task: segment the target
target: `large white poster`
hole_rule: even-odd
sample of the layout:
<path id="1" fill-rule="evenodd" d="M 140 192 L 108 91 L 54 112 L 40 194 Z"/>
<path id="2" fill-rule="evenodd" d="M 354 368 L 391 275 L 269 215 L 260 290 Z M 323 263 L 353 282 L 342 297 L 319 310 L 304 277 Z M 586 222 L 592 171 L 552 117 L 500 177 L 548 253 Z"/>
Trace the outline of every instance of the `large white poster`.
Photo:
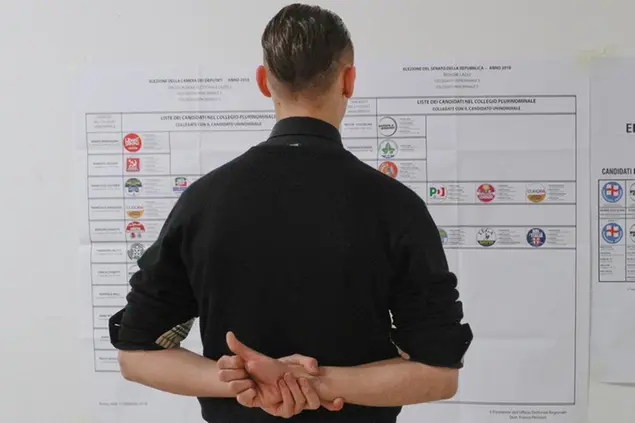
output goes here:
<path id="1" fill-rule="evenodd" d="M 421 64 L 417 63 L 359 65 L 357 90 L 341 128 L 345 146 L 367 164 L 403 182 L 426 200 L 439 228 L 452 269 L 457 273 L 467 318 L 476 336 L 461 372 L 460 392 L 449 402 L 406 407 L 399 422 L 473 423 L 530 420 L 564 423 L 578 423 L 586 411 L 587 361 L 588 357 L 590 209 L 588 117 L 588 80 L 576 64 L 544 62 L 502 63 Z M 172 396 L 126 382 L 119 375 L 115 352 L 108 340 L 107 319 L 124 305 L 129 278 L 140 255 L 154 239 L 176 198 L 196 179 L 266 139 L 275 121 L 270 100 L 260 96 L 253 78 L 255 66 L 237 68 L 193 66 L 189 68 L 103 68 L 88 73 L 81 89 L 83 126 L 78 147 L 82 161 L 84 226 L 81 234 L 86 323 L 82 336 L 93 341 L 94 368 L 85 377 L 94 383 L 95 422 L 116 423 L 201 421 L 197 400 Z M 199 350 L 198 333 L 195 328 L 185 346 Z"/>
<path id="2" fill-rule="evenodd" d="M 604 382 L 635 383 L 635 109 L 632 104 L 635 97 L 635 59 L 606 59 L 600 61 L 594 66 L 591 78 L 591 131 L 593 190 L 597 193 L 593 197 L 594 222 L 593 233 L 593 305 L 592 350 L 597 377 Z"/>

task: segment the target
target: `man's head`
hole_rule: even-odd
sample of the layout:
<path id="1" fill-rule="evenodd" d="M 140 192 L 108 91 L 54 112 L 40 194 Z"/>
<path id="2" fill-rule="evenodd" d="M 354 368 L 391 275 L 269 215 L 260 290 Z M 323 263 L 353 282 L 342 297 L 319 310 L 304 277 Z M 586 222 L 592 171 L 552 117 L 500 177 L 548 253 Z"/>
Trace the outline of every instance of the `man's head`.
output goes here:
<path id="1" fill-rule="evenodd" d="M 320 7 L 300 4 L 292 4 L 282 9 L 270 20 L 265 29 L 261 40 L 264 56 L 264 65 L 258 68 L 257 79 L 261 92 L 274 100 L 279 117 L 298 115 L 321 117 L 332 121 L 336 119 L 338 126 L 345 112 L 347 101 L 353 94 L 355 78 L 354 51 L 349 32 L 339 16 Z"/>

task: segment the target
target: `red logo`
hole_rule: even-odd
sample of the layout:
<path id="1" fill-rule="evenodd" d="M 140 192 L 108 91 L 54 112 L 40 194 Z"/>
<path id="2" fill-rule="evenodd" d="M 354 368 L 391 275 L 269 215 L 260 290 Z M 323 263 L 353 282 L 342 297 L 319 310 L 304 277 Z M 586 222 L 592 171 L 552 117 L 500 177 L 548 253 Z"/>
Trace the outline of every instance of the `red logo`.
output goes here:
<path id="1" fill-rule="evenodd" d="M 126 158 L 126 171 L 129 172 L 139 172 L 140 170 L 140 158 L 132 158 L 128 157 L 130 158 Z"/>
<path id="2" fill-rule="evenodd" d="M 145 231 L 145 227 L 142 223 L 137 221 L 129 222 L 126 228 L 126 232 L 129 234 L 131 239 L 136 239 L 141 237 L 142 233 L 146 232 Z"/>
<path id="3" fill-rule="evenodd" d="M 125 149 L 129 152 L 133 153 L 137 152 L 141 149 L 142 145 L 142 141 L 139 135 L 132 133 L 125 136 L 123 140 L 123 145 Z"/>
<path id="4" fill-rule="evenodd" d="M 495 189 L 493 185 L 487 184 L 481 184 L 477 189 L 477 197 L 481 202 L 488 203 L 494 200 L 495 196 Z"/>
<path id="5" fill-rule="evenodd" d="M 379 169 L 380 172 L 393 178 L 396 178 L 398 173 L 398 169 L 395 163 L 394 163 L 390 161 L 385 161 L 380 164 Z"/>

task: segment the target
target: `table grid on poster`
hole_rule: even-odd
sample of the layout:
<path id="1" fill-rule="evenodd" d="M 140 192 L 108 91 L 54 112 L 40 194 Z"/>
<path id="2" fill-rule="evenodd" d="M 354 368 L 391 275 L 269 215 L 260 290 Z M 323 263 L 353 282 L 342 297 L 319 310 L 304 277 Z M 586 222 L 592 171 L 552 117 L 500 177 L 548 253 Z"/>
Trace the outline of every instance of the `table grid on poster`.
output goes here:
<path id="1" fill-rule="evenodd" d="M 357 98 L 351 100 L 346 116 L 340 128 L 344 147 L 362 161 L 405 184 L 425 200 L 434 216 L 440 216 L 439 233 L 447 252 L 473 249 L 534 251 L 548 249 L 576 251 L 576 220 L 577 125 L 575 96 L 532 96 L 538 101 L 526 112 L 505 111 L 481 112 L 466 108 L 463 113 L 456 105 L 456 97 L 439 97 Z M 92 113 L 86 115 L 89 214 L 95 365 L 96 372 L 115 372 L 119 370 L 115 351 L 109 341 L 107 326 L 109 316 L 124 306 L 131 276 L 137 269 L 136 260 L 157 237 L 168 214 L 182 192 L 200 177 L 266 139 L 275 123 L 275 115 L 271 110 L 188 112 Z M 549 169 L 544 169 L 542 178 L 513 177 L 487 179 L 461 178 L 461 164 L 455 150 L 445 148 L 446 139 L 461 140 L 465 134 L 442 133 L 446 121 L 464 118 L 498 118 L 503 126 L 509 117 L 527 119 L 528 124 L 544 125 L 542 118 L 558 119 L 572 143 L 563 146 L 571 155 L 572 170 L 549 177 Z M 552 223 L 524 221 L 513 224 L 444 224 L 443 215 L 460 212 L 462 206 L 484 208 L 493 212 L 498 208 L 530 207 L 537 208 L 569 207 L 570 213 Z M 471 104 L 487 104 L 487 97 L 460 97 Z M 455 102 L 452 112 L 443 105 Z M 446 170 L 453 166 L 457 168 L 452 175 Z M 541 165 L 538 161 L 527 168 Z M 447 166 L 437 164 L 447 160 Z"/>

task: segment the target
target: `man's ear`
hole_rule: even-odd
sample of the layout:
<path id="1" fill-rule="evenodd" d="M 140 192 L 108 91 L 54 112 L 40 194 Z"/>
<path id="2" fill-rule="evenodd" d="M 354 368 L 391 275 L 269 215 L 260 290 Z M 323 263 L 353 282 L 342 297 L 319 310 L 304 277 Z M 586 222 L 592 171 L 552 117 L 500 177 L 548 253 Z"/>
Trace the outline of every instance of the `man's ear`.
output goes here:
<path id="1" fill-rule="evenodd" d="M 267 73 L 266 69 L 263 65 L 259 65 L 256 71 L 256 78 L 257 84 L 261 93 L 266 97 L 271 97 L 271 93 L 268 86 L 267 77 Z"/>
<path id="2" fill-rule="evenodd" d="M 353 96 L 355 84 L 356 76 L 356 69 L 354 65 L 349 65 L 344 68 L 343 74 L 343 94 L 346 98 L 350 98 Z"/>

